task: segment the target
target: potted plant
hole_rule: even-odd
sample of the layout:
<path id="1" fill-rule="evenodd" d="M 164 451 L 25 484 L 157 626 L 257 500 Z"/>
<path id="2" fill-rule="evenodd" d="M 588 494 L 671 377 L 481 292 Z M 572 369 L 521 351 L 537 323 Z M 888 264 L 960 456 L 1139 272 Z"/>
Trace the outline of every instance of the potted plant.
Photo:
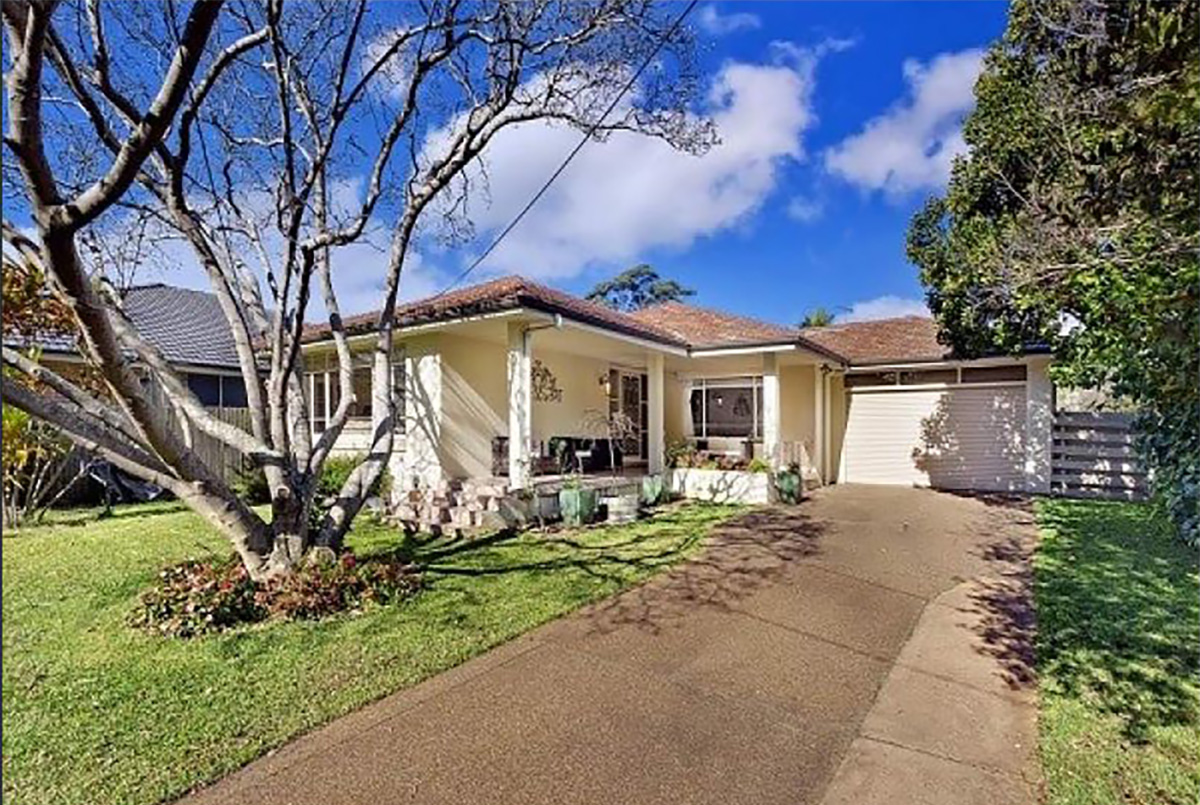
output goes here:
<path id="1" fill-rule="evenodd" d="M 642 478 L 641 485 L 641 500 L 644 505 L 653 506 L 663 501 L 666 497 L 666 488 L 663 475 L 650 475 Z"/>
<path id="2" fill-rule="evenodd" d="M 583 488 L 578 476 L 572 476 L 565 481 L 559 492 L 559 504 L 561 515 L 565 524 L 571 526 L 576 526 L 589 523 L 595 518 L 597 509 L 597 494 L 595 490 Z"/>
<path id="3" fill-rule="evenodd" d="M 775 473 L 774 484 L 781 502 L 789 504 L 799 503 L 802 497 L 802 477 L 799 465 L 791 464 Z"/>

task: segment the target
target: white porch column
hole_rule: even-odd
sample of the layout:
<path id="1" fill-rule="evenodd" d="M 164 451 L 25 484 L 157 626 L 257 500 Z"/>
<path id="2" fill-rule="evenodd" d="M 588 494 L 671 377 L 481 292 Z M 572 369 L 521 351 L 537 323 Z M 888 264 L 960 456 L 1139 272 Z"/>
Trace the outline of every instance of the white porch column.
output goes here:
<path id="1" fill-rule="evenodd" d="M 814 375 L 814 454 L 812 458 L 813 465 L 820 477 L 820 481 L 823 485 L 827 476 L 826 463 L 825 430 L 826 376 L 820 365 L 814 365 L 813 369 Z"/>
<path id="2" fill-rule="evenodd" d="M 531 475 L 532 395 L 531 372 L 531 339 L 525 323 L 509 323 L 507 333 L 508 434 L 509 438 L 508 465 L 510 487 L 523 488 L 529 486 Z"/>
<path id="3" fill-rule="evenodd" d="M 833 397 L 833 378 L 831 373 L 823 371 L 824 383 L 823 430 L 824 458 L 822 466 L 822 483 L 829 484 L 833 482 L 833 459 L 834 447 L 832 421 Z"/>
<path id="4" fill-rule="evenodd" d="M 661 473 L 665 465 L 664 398 L 665 393 L 663 355 L 657 351 L 647 355 L 648 399 L 648 471 L 653 474 Z"/>
<path id="5" fill-rule="evenodd" d="M 780 393 L 777 358 L 776 353 L 764 353 L 763 358 L 763 378 L 761 391 L 763 398 L 763 421 L 762 425 L 764 458 L 774 468 L 778 468 L 782 460 L 780 440 L 781 428 L 781 416 Z"/>

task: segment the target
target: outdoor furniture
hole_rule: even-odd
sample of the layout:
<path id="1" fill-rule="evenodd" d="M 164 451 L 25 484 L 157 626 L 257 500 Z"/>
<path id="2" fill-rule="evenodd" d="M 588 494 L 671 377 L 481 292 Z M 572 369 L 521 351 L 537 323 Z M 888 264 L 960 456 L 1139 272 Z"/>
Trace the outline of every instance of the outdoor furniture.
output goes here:
<path id="1" fill-rule="evenodd" d="M 610 454 L 609 440 L 601 438 L 556 436 L 549 439 L 546 450 L 537 446 L 531 468 L 534 475 L 602 472 L 623 466 L 623 453 L 619 442 L 615 443 Z M 497 436 L 492 439 L 492 475 L 499 477 L 508 477 L 508 436 Z"/>
<path id="2" fill-rule="evenodd" d="M 609 440 L 604 438 L 578 437 L 552 437 L 549 441 L 549 453 L 557 459 L 558 470 L 563 473 L 579 472 L 586 473 L 602 472 L 623 466 L 623 453 L 619 442 L 613 444 L 611 450 Z"/>

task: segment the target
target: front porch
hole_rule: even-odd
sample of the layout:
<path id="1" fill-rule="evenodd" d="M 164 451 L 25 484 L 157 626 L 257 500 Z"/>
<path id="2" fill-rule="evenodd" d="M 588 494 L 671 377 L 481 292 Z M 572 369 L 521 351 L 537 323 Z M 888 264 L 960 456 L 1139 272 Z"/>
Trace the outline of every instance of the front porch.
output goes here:
<path id="1" fill-rule="evenodd" d="M 800 465 L 812 483 L 832 480 L 832 428 L 836 427 L 835 378 L 819 357 L 793 345 L 690 350 L 530 310 L 514 310 L 400 332 L 395 346 L 403 367 L 403 438 L 390 460 L 395 504 L 410 501 L 412 491 L 435 497 L 464 481 L 499 481 L 509 490 L 562 486 L 568 475 L 582 475 L 582 482 L 596 487 L 636 485 L 644 475 L 662 475 L 668 468 L 668 445 L 673 456 L 690 447 L 699 466 L 713 463 L 730 470 L 754 462 L 769 469 Z"/>

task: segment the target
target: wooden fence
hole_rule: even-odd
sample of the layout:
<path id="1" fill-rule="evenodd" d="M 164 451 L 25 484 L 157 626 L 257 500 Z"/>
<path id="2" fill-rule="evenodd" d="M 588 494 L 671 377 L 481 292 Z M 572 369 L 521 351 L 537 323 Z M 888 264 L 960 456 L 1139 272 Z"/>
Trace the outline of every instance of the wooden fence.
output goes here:
<path id="1" fill-rule="evenodd" d="M 202 432 L 193 431 L 193 450 L 207 466 L 220 474 L 227 484 L 237 480 L 247 466 L 241 453 L 218 440 Z M 208 408 L 209 412 L 213 414 L 223 421 L 237 426 L 247 431 L 251 431 L 250 413 L 248 408 Z"/>
<path id="2" fill-rule="evenodd" d="M 1057 412 L 1054 420 L 1051 468 L 1051 494 L 1067 497 L 1140 500 L 1147 496 L 1147 475 L 1135 452 L 1131 425 L 1133 416 L 1122 413 L 1097 412 Z"/>

